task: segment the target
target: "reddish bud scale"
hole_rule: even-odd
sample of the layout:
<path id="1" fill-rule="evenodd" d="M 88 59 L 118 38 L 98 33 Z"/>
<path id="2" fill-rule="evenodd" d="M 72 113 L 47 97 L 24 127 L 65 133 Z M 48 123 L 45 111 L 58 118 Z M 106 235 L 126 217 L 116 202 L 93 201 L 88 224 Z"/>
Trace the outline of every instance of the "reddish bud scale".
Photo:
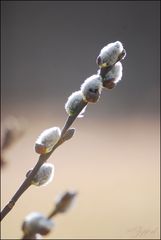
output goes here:
<path id="1" fill-rule="evenodd" d="M 35 151 L 39 154 L 45 154 L 47 152 L 47 148 L 44 146 L 40 144 L 37 144 L 36 142 L 35 147 Z"/>
<path id="2" fill-rule="evenodd" d="M 114 79 L 110 79 L 112 80 L 107 80 L 103 81 L 103 87 L 109 89 L 113 89 L 116 85 L 116 83 L 114 83 Z"/>

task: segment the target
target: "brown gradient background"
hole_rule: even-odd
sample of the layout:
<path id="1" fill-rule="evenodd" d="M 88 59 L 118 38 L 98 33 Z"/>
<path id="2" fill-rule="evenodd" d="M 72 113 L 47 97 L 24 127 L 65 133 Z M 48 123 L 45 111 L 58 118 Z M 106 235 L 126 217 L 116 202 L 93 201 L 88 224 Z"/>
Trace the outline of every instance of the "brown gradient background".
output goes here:
<path id="1" fill-rule="evenodd" d="M 8 116 L 13 115 L 19 119 L 24 118 L 27 123 L 25 136 L 7 151 L 8 165 L 2 170 L 1 181 L 1 207 L 5 205 L 21 183 L 27 171 L 34 166 L 38 158 L 34 150 L 34 141 L 44 128 L 55 126 L 62 127 L 66 118 L 64 106 L 68 96 L 74 91 L 79 89 L 81 83 L 88 77 L 97 71 L 95 60 L 101 48 L 108 43 L 120 40 L 124 45 L 128 55 L 123 62 L 123 79 L 115 90 L 103 91 L 100 101 L 96 104 L 89 104 L 84 119 L 78 119 L 73 125 L 76 129 L 76 133 L 72 139 L 56 150 L 49 160 L 55 165 L 55 180 L 47 186 L 38 188 L 33 186 L 20 198 L 14 209 L 3 221 L 1 227 L 1 239 L 18 239 L 22 236 L 21 224 L 25 216 L 33 211 L 37 211 L 48 214 L 54 203 L 54 199 L 57 193 L 70 189 L 76 189 L 79 194 L 74 208 L 64 215 L 60 215 L 55 218 L 55 229 L 45 239 L 72 239 L 89 238 L 116 239 L 159 239 L 160 234 L 159 183 L 160 178 L 159 173 L 159 144 L 160 140 L 159 133 L 160 126 L 159 117 L 159 103 L 160 75 L 159 68 L 160 58 L 159 54 L 160 44 L 159 1 L 92 1 L 88 2 L 56 1 L 1 1 L 1 34 L 1 60 L 1 91 L 2 101 L 1 116 L 2 124 Z"/>

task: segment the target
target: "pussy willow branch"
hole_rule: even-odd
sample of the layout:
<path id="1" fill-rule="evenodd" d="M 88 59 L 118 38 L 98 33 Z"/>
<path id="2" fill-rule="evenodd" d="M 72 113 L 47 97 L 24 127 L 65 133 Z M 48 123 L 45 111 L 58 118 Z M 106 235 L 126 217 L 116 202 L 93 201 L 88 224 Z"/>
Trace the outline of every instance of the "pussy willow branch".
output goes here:
<path id="1" fill-rule="evenodd" d="M 25 240 L 29 239 L 27 240 L 32 239 L 36 239 L 34 238 L 35 234 L 36 233 L 32 234 L 34 233 L 30 233 L 28 234 L 24 234 L 22 238 L 20 239 L 22 240 L 24 240 L 27 239 Z M 58 212 L 57 208 L 56 210 L 55 208 L 48 216 L 47 218 L 50 219 L 56 216 Z"/>
<path id="2" fill-rule="evenodd" d="M 82 101 L 79 107 L 78 111 L 75 115 L 71 116 L 68 117 L 64 126 L 61 132 L 61 136 L 57 144 L 53 147 L 52 151 L 46 154 L 41 154 L 37 163 L 30 174 L 24 181 L 14 195 L 9 202 L 3 209 L 1 212 L 0 217 L 1 222 L 2 220 L 11 210 L 17 201 L 21 196 L 31 185 L 31 183 L 34 177 L 43 163 L 47 161 L 47 160 L 57 147 L 61 145 L 63 136 L 70 127 L 77 117 L 82 110 L 87 104 L 86 102 Z"/>
<path id="3" fill-rule="evenodd" d="M 22 240 L 24 240 L 27 239 L 25 240 L 30 239 L 34 239 L 35 233 L 30 233 L 28 234 L 24 234 L 22 238 L 20 239 Z M 59 211 L 55 208 L 47 217 L 47 219 L 51 219 L 57 215 Z"/>
<path id="4" fill-rule="evenodd" d="M 27 234 L 28 233 L 24 234 L 22 238 L 20 239 L 22 240 L 26 240 L 29 239 L 27 240 L 31 239 L 35 239 L 34 236 L 35 238 L 35 233 L 29 233 Z M 54 217 L 55 217 L 55 214 L 56 216 L 58 212 L 57 209 L 54 209 L 48 216 L 47 218 L 50 219 Z"/>
<path id="5" fill-rule="evenodd" d="M 62 140 L 62 139 L 64 135 L 76 119 L 79 114 L 82 110 L 87 104 L 87 102 L 82 101 L 80 104 L 78 109 L 74 116 L 70 116 L 68 117 L 63 128 L 61 132 L 61 136 L 57 144 L 53 147 L 52 151 L 46 154 L 41 154 L 37 163 L 33 169 L 30 174 L 24 181 L 14 195 L 9 202 L 3 209 L 0 214 L 0 221 L 2 221 L 8 213 L 12 210 L 14 206 L 17 201 L 26 190 L 31 186 L 31 182 L 41 166 L 43 165 L 43 163 L 47 161 L 51 155 L 55 150 L 55 149 L 63 143 Z M 101 68 L 100 75 L 103 79 L 107 73 L 111 70 L 113 66 L 108 66 L 110 67 Z M 120 61 L 122 57 L 123 56 L 119 56 L 121 57 L 117 60 Z M 50 219 L 50 216 L 49 217 Z"/>

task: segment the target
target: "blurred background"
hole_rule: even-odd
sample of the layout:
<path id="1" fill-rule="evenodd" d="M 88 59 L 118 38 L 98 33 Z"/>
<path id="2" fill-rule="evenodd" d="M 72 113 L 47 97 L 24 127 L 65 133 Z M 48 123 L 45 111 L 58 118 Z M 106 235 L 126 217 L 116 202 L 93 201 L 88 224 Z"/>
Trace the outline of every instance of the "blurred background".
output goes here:
<path id="1" fill-rule="evenodd" d="M 81 83 L 88 77 L 97 72 L 96 58 L 102 48 L 107 44 L 118 40 L 122 42 L 127 52 L 127 56 L 123 61 L 123 79 L 114 90 L 104 90 L 98 103 L 88 105 L 84 118 L 78 119 L 73 125 L 76 129 L 76 133 L 73 138 L 62 146 L 48 160 L 55 165 L 55 174 L 54 181 L 47 186 L 38 188 L 33 186 L 21 197 L 12 211 L 3 221 L 1 227 L 1 239 L 18 239 L 22 238 L 21 224 L 25 216 L 34 210 L 47 215 L 54 206 L 54 200 L 57 194 L 68 189 L 73 189 L 79 191 L 75 207 L 65 214 L 59 215 L 55 218 L 56 227 L 51 234 L 46 236 L 46 239 L 80 238 L 125 239 L 159 239 L 160 233 L 160 219 L 159 210 L 160 194 L 159 187 L 160 174 L 159 170 L 160 122 L 159 102 L 160 98 L 160 73 L 159 69 L 160 63 L 160 1 L 22 1 L 1 1 L 1 129 L 3 130 L 6 119 L 10 116 L 15 116 L 23 126 L 25 119 L 25 134 L 4 154 L 8 162 L 1 172 L 1 209 L 6 204 L 22 182 L 27 171 L 33 167 L 39 157 L 34 151 L 34 143 L 37 137 L 44 129 L 54 126 L 63 126 L 67 116 L 64 105 L 69 95 L 74 91 L 79 90 Z"/>

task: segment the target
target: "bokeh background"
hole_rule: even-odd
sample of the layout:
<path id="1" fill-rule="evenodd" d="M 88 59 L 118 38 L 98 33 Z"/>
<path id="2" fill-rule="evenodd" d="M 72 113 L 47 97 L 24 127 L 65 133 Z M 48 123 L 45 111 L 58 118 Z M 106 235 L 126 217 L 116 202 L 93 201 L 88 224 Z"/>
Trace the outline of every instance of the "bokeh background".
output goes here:
<path id="1" fill-rule="evenodd" d="M 68 189 L 76 189 L 79 193 L 75 207 L 65 214 L 59 215 L 55 218 L 55 229 L 45 239 L 79 238 L 130 239 L 159 239 L 160 233 L 160 221 L 159 208 L 160 194 L 159 187 L 160 173 L 159 168 L 160 124 L 159 120 L 160 60 L 160 1 L 19 1 L 1 1 L 1 113 L 2 127 L 8 117 L 13 116 L 20 120 L 25 119 L 25 134 L 5 154 L 8 164 L 2 169 L 1 180 L 1 207 L 3 207 L 20 185 L 27 171 L 34 166 L 38 158 L 34 150 L 34 142 L 37 137 L 44 129 L 54 126 L 62 127 L 67 116 L 64 109 L 64 105 L 69 95 L 80 88 L 81 83 L 88 77 L 97 72 L 96 58 L 102 47 L 109 43 L 118 40 L 122 42 L 127 52 L 127 56 L 123 62 L 123 79 L 114 90 L 104 90 L 99 102 L 88 106 L 84 118 L 78 119 L 73 126 L 77 129 L 73 139 L 61 146 L 49 159 L 55 166 L 55 174 L 54 181 L 46 187 L 31 187 L 19 200 L 13 210 L 3 221 L 1 227 L 1 239 L 20 239 L 22 235 L 21 224 L 25 216 L 34 210 L 47 214 L 54 205 L 54 200 L 57 194 Z"/>

